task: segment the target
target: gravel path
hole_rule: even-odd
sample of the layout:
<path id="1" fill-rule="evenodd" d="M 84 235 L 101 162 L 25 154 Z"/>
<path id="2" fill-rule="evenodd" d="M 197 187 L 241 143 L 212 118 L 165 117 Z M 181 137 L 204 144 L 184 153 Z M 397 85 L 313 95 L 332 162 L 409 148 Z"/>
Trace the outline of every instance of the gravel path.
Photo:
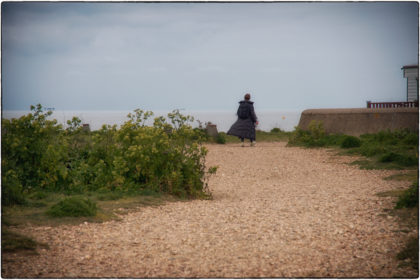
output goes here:
<path id="1" fill-rule="evenodd" d="M 285 147 L 285 143 L 259 143 L 257 147 L 240 148 L 238 144 L 220 145 L 209 145 L 208 165 L 219 165 L 218 173 L 210 179 L 210 187 L 215 199 L 208 201 L 173 202 L 159 207 L 145 207 L 124 216 L 122 221 L 112 221 L 101 224 L 87 223 L 76 226 L 44 227 L 26 228 L 19 230 L 49 244 L 50 250 L 41 249 L 38 256 L 22 256 L 18 254 L 4 254 L 2 260 L 2 276 L 23 278 L 77 278 L 109 277 L 114 278 L 201 278 L 304 277 L 368 277 L 417 276 L 407 268 L 399 268 L 395 256 L 408 234 L 400 232 L 396 218 L 386 215 L 383 209 L 392 207 L 392 198 L 376 196 L 378 192 L 407 187 L 408 182 L 386 181 L 382 177 L 390 175 L 392 171 L 369 171 L 345 164 L 353 160 L 348 157 L 339 157 L 324 149 L 306 149 Z"/>

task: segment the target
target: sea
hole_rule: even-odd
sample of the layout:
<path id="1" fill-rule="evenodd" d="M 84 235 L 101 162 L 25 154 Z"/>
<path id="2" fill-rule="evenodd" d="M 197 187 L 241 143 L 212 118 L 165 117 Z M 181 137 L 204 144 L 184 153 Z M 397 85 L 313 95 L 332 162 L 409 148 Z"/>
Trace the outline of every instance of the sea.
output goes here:
<path id="1" fill-rule="evenodd" d="M 109 125 L 117 125 L 118 127 L 128 120 L 127 115 L 134 112 L 132 111 L 72 111 L 54 110 L 49 119 L 56 119 L 58 123 L 62 124 L 66 127 L 67 120 L 71 120 L 74 116 L 80 118 L 83 124 L 89 124 L 91 130 L 99 130 L 104 124 Z M 279 128 L 284 131 L 293 131 L 298 124 L 300 119 L 301 111 L 284 110 L 286 111 L 260 111 L 256 113 L 260 124 L 256 128 L 263 131 L 269 131 L 274 128 Z M 194 127 L 198 127 L 200 123 L 204 126 L 208 123 L 215 124 L 219 132 L 227 132 L 232 124 L 237 120 L 236 112 L 226 111 L 194 111 L 180 110 L 181 115 L 188 115 L 194 117 L 194 121 L 190 124 Z M 7 119 L 18 118 L 29 113 L 29 111 L 18 111 L 4 110 L 1 117 Z M 161 116 L 165 117 L 172 111 L 153 111 L 154 115 L 146 122 L 146 125 L 152 125 L 155 117 Z"/>

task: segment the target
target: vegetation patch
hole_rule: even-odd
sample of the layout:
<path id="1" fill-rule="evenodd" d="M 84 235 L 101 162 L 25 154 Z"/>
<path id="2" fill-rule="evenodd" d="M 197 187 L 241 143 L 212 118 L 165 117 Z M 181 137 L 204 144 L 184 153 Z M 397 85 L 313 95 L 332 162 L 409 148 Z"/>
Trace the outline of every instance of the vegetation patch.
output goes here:
<path id="1" fill-rule="evenodd" d="M 378 193 L 377 195 L 380 196 L 396 197 L 397 198 L 394 209 L 386 209 L 387 215 L 396 216 L 398 217 L 398 222 L 400 227 L 399 231 L 406 233 L 412 232 L 412 230 L 418 228 L 418 198 L 419 194 L 418 189 L 418 183 L 417 174 L 415 174 L 416 181 L 406 190 L 392 190 L 385 192 Z M 418 237 L 410 237 L 404 246 L 395 257 L 400 261 L 399 267 L 404 267 L 409 266 L 418 271 L 419 267 L 419 247 L 418 243 L 419 243 Z M 413 175 L 413 172 L 410 173 L 401 174 L 396 174 L 387 178 L 387 180 L 395 179 L 397 180 L 406 179 L 405 175 Z"/>
<path id="2" fill-rule="evenodd" d="M 127 116 L 128 120 L 120 127 L 105 125 L 99 130 L 93 132 L 84 130 L 80 119 L 76 117 L 68 121 L 66 128 L 50 118 L 52 111 L 45 112 L 40 104 L 31 107 L 31 113 L 16 119 L 2 119 L 2 206 L 26 205 L 28 200 L 40 202 L 32 202 L 32 206 L 43 207 L 47 193 L 88 196 L 94 193 L 101 193 L 98 198 L 102 200 L 113 200 L 121 198 L 121 194 L 160 193 L 189 198 L 205 198 L 210 196 L 206 180 L 209 174 L 205 164 L 206 148 L 201 144 L 207 139 L 201 129 L 193 129 L 190 124 L 194 118 L 180 114 L 176 109 L 166 117 L 160 116 L 155 118 L 152 126 L 145 125 L 146 121 L 153 116 L 153 112 L 137 109 Z M 221 133 L 217 141 L 221 143 L 226 141 Z M 56 215 L 63 215 L 56 206 L 52 212 L 57 211 Z M 69 209 L 71 215 L 83 215 L 81 214 Z"/>
<path id="3" fill-rule="evenodd" d="M 290 136 L 288 146 L 319 147 L 329 147 L 345 149 L 344 154 L 365 156 L 366 158 L 353 162 L 364 169 L 395 169 L 400 170 L 410 168 L 414 169 L 418 167 L 418 134 L 405 129 L 394 131 L 383 131 L 373 134 L 365 134 L 358 137 L 336 134 L 326 134 L 322 122 L 312 121 L 309 125 L 307 130 L 303 130 L 297 127 Z"/>
<path id="4" fill-rule="evenodd" d="M 2 239 L 1 237 L 2 252 L 15 252 L 24 250 L 25 251 L 29 251 L 33 253 L 37 253 L 36 252 L 37 247 L 42 247 L 47 248 L 49 247 L 45 244 L 39 243 L 35 241 L 31 238 L 25 236 L 11 231 L 5 230 L 2 229 Z"/>
<path id="5" fill-rule="evenodd" d="M 405 170 L 405 168 L 393 162 L 381 162 L 379 161 L 375 158 L 364 158 L 366 159 L 362 159 L 356 160 L 349 164 L 359 166 L 360 169 L 373 170 Z"/>
<path id="6" fill-rule="evenodd" d="M 400 225 L 399 231 L 407 233 L 418 227 L 418 200 L 419 196 L 418 183 L 418 133 L 410 132 L 409 130 L 383 131 L 373 134 L 366 134 L 356 137 L 345 135 L 326 134 L 322 122 L 312 121 L 309 125 L 307 130 L 303 130 L 297 127 L 290 136 L 288 146 L 319 147 L 331 147 L 340 149 L 340 154 L 356 155 L 364 157 L 350 163 L 356 165 L 363 169 L 379 169 L 404 170 L 403 172 L 384 178 L 387 180 L 406 180 L 414 182 L 407 190 L 392 190 L 376 194 L 381 197 L 388 196 L 397 198 L 395 204 L 395 208 L 386 210 L 388 215 L 398 216 Z M 418 238 L 409 239 L 407 244 L 396 257 L 402 261 L 402 265 L 409 265 L 418 271 Z"/>
<path id="7" fill-rule="evenodd" d="M 222 132 L 220 132 L 215 138 L 215 142 L 219 144 L 225 144 L 226 142 L 226 133 Z"/>
<path id="8" fill-rule="evenodd" d="M 405 181 L 418 181 L 418 175 L 417 170 L 409 170 L 411 171 L 400 173 L 394 174 L 384 178 L 384 180 L 388 180 Z"/>
<path id="9" fill-rule="evenodd" d="M 398 197 L 405 191 L 401 190 L 392 190 L 388 191 L 382 192 L 376 194 L 377 196 L 382 197 Z"/>
<path id="10" fill-rule="evenodd" d="M 256 130 L 256 141 L 259 142 L 270 142 L 287 141 L 291 132 L 282 131 L 280 128 L 274 128 L 269 132 L 268 132 L 260 130 Z"/>
<path id="11" fill-rule="evenodd" d="M 256 130 L 256 141 L 259 142 L 272 142 L 287 141 L 291 132 L 287 132 L 283 131 L 279 128 L 274 128 L 269 132 L 260 130 Z M 218 136 L 216 137 L 210 137 L 208 135 L 205 142 L 222 144 L 231 143 L 240 143 L 240 139 L 238 137 L 234 136 L 228 135 L 224 132 L 219 132 Z"/>
<path id="12" fill-rule="evenodd" d="M 69 197 L 63 194 L 53 193 L 48 193 L 46 198 L 39 200 L 34 200 L 28 199 L 27 205 L 15 205 L 12 207 L 4 207 L 2 213 L 2 225 L 6 228 L 9 226 L 16 226 L 29 224 L 39 226 L 56 226 L 66 224 L 76 225 L 84 222 L 99 223 L 120 218 L 117 214 L 124 214 L 133 211 L 139 207 L 163 205 L 166 201 L 178 201 L 180 198 L 155 192 L 145 189 L 145 191 L 136 193 L 118 193 L 113 192 L 101 193 L 91 193 L 87 195 L 91 201 L 97 205 L 97 211 L 95 216 L 81 216 L 77 217 L 67 216 L 57 218 L 57 217 L 47 214 L 54 205 Z M 34 203 L 40 203 L 36 208 Z M 84 196 L 78 195 L 79 199 Z"/>
<path id="13" fill-rule="evenodd" d="M 97 199 L 103 201 L 111 201 L 121 199 L 123 196 L 123 194 L 118 192 L 108 192 L 104 193 L 101 193 L 97 195 Z"/>
<path id="14" fill-rule="evenodd" d="M 397 202 L 395 207 L 398 209 L 403 208 L 412 208 L 417 206 L 418 208 L 419 198 L 419 189 L 418 182 L 416 182 L 401 194 L 400 195 Z"/>
<path id="15" fill-rule="evenodd" d="M 405 247 L 398 253 L 397 257 L 400 261 L 404 261 L 403 262 L 400 266 L 410 266 L 414 269 L 418 271 L 419 267 L 419 241 L 418 237 L 411 237 L 406 243 Z"/>
<path id="16" fill-rule="evenodd" d="M 47 214 L 53 217 L 84 217 L 95 216 L 97 212 L 97 208 L 96 203 L 92 202 L 90 199 L 86 199 L 78 197 L 71 197 L 63 200 L 52 206 L 47 212 Z"/>
<path id="17" fill-rule="evenodd" d="M 341 148 L 346 148 L 344 149 L 360 147 L 361 145 L 361 140 L 359 138 L 352 136 L 345 136 L 342 141 L 340 145 Z"/>

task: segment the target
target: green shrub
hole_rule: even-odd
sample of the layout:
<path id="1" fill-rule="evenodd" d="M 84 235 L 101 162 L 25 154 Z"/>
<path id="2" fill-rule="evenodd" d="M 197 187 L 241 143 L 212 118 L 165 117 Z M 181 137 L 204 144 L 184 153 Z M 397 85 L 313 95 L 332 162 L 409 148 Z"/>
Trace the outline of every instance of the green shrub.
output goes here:
<path id="1" fill-rule="evenodd" d="M 225 144 L 226 142 L 226 134 L 224 132 L 220 132 L 215 138 L 216 143 L 221 144 Z"/>
<path id="2" fill-rule="evenodd" d="M 403 155 L 398 162 L 400 165 L 409 167 L 412 166 L 418 166 L 418 157 L 411 155 Z"/>
<path id="3" fill-rule="evenodd" d="M 379 161 L 382 162 L 394 162 L 399 160 L 400 156 L 400 155 L 393 152 L 388 152 L 384 154 L 380 157 Z"/>
<path id="4" fill-rule="evenodd" d="M 312 120 L 308 126 L 308 130 L 304 130 L 296 126 L 295 130 L 289 138 L 289 144 L 294 145 L 302 145 L 308 147 L 322 147 L 326 145 L 328 140 L 327 139 L 323 125 L 322 121 Z"/>
<path id="5" fill-rule="evenodd" d="M 411 187 L 403 192 L 399 197 L 395 207 L 396 209 L 405 208 L 411 208 L 417 206 L 419 201 L 418 202 L 419 196 L 419 189 L 418 182 L 415 182 Z"/>
<path id="6" fill-rule="evenodd" d="M 410 133 L 408 134 L 404 137 L 403 142 L 408 145 L 418 145 L 419 141 L 418 134 L 414 133 Z"/>
<path id="7" fill-rule="evenodd" d="M 29 197 L 30 199 L 39 200 L 43 199 L 49 196 L 44 192 L 42 191 L 37 191 L 29 195 Z"/>
<path id="8" fill-rule="evenodd" d="M 1 196 L 2 205 L 6 205 L 7 206 L 11 205 L 20 204 L 21 205 L 26 203 L 26 201 L 22 192 L 22 186 L 19 179 L 16 174 L 13 170 L 9 170 L 4 173 L 2 173 L 2 179 L 1 190 L 2 198 Z"/>
<path id="9" fill-rule="evenodd" d="M 381 162 L 395 162 L 400 165 L 405 166 L 413 166 L 418 164 L 418 161 L 416 157 L 408 155 L 405 155 L 393 152 L 388 152 L 384 154 L 379 158 L 380 163 Z"/>
<path id="10" fill-rule="evenodd" d="M 91 132 L 82 130 L 80 118 L 75 117 L 67 123 L 68 127 L 64 129 L 54 120 L 47 120 L 52 112 L 44 112 L 41 105 L 31 106 L 32 113 L 13 120 L 2 119 L 2 202 L 6 205 L 25 203 L 23 193 L 28 193 L 49 191 L 70 194 L 82 194 L 103 189 L 109 192 L 134 192 L 146 188 L 153 191 L 192 197 L 205 195 L 204 187 L 206 178 L 205 161 L 207 150 L 201 144 L 207 137 L 202 129 L 193 129 L 190 124 L 194 118 L 180 114 L 178 109 L 164 117 L 156 117 L 152 126 L 145 126 L 146 121 L 153 116 L 153 112 L 137 109 L 128 115 L 128 120 L 118 129 L 116 125 L 105 125 L 99 130 Z M 226 141 L 225 135 L 221 134 L 217 141 L 222 144 Z"/>
<path id="11" fill-rule="evenodd" d="M 271 129 L 271 131 L 269 132 L 274 133 L 281 133 L 282 132 L 280 128 L 274 127 L 276 128 Z"/>
<path id="12" fill-rule="evenodd" d="M 71 197 L 62 200 L 56 204 L 51 207 L 47 212 L 48 215 L 55 217 L 82 217 L 95 216 L 97 211 L 97 207 L 95 203 L 88 199 L 84 199 L 79 197 Z"/>
<path id="13" fill-rule="evenodd" d="M 362 144 L 360 151 L 360 152 L 363 156 L 370 157 L 384 153 L 386 151 L 384 147 L 377 144 L 363 143 Z"/>
<path id="14" fill-rule="evenodd" d="M 2 120 L 2 160 L 2 171 L 5 172 L 12 170 L 17 174 L 23 191 L 33 188 L 56 190 L 68 184 L 69 180 L 67 169 L 65 163 L 67 160 L 67 142 L 64 136 L 62 126 L 57 124 L 57 120 L 47 120 L 52 113 L 52 111 L 44 112 L 42 107 L 39 103 L 37 106 L 31 106 L 32 113 L 18 119 L 6 120 Z"/>
<path id="15" fill-rule="evenodd" d="M 371 134 L 365 134 L 360 136 L 363 142 L 370 143 L 374 143 L 381 146 L 386 145 L 394 145 L 403 143 L 403 144 L 411 146 L 418 146 L 418 133 L 412 132 L 406 129 L 390 131 L 381 131 L 377 133 Z"/>
<path id="16" fill-rule="evenodd" d="M 341 148 L 351 148 L 360 147 L 361 145 L 361 140 L 359 138 L 352 136 L 345 136 L 345 137 L 341 143 Z"/>

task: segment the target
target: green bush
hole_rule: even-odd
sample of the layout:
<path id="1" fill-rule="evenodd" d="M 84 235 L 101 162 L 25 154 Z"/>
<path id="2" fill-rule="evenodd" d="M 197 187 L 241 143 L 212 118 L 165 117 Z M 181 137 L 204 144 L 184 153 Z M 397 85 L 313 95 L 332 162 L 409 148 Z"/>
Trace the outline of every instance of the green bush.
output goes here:
<path id="1" fill-rule="evenodd" d="M 403 166 L 414 166 L 418 164 L 418 160 L 416 157 L 408 155 L 403 155 L 398 153 L 392 152 L 388 152 L 384 154 L 379 158 L 380 163 L 381 162 L 395 162 Z"/>
<path id="2" fill-rule="evenodd" d="M 35 192 L 30 194 L 29 197 L 30 199 L 39 200 L 44 199 L 48 197 L 47 193 L 46 193 L 42 191 L 37 191 Z"/>
<path id="3" fill-rule="evenodd" d="M 380 157 L 379 161 L 382 162 L 395 162 L 399 160 L 400 160 L 401 155 L 398 154 L 393 152 L 387 152 Z"/>
<path id="4" fill-rule="evenodd" d="M 180 114 L 177 109 L 165 117 L 156 117 L 152 126 L 145 126 L 146 121 L 153 116 L 153 112 L 137 109 L 128 115 L 128 119 L 121 127 L 105 125 L 99 130 L 91 132 L 82 129 L 80 120 L 76 117 L 67 122 L 66 130 L 54 120 L 47 120 L 52 112 L 44 112 L 41 105 L 31 106 L 33 113 L 11 120 L 3 119 L 2 134 L 2 200 L 5 205 L 24 203 L 24 194 L 39 191 L 61 192 L 67 194 L 82 194 L 103 189 L 112 192 L 135 192 L 146 189 L 176 195 L 192 197 L 206 196 L 205 188 L 206 182 L 205 158 L 207 151 L 201 144 L 207 139 L 202 129 L 193 129 L 190 124 L 194 118 Z M 218 140 L 221 143 L 225 141 L 223 133 Z"/>
<path id="5" fill-rule="evenodd" d="M 289 144 L 294 145 L 301 145 L 307 147 L 324 147 L 327 143 L 328 140 L 324 129 L 322 121 L 312 120 L 308 126 L 308 130 L 304 130 L 296 126 L 295 130 L 289 138 Z"/>
<path id="6" fill-rule="evenodd" d="M 269 132 L 274 133 L 281 133 L 282 132 L 280 128 L 274 127 L 276 128 L 271 129 L 271 131 Z"/>
<path id="7" fill-rule="evenodd" d="M 359 138 L 352 136 L 345 136 L 342 142 L 341 143 L 341 148 L 351 148 L 360 147 L 361 145 L 361 140 Z"/>
<path id="8" fill-rule="evenodd" d="M 2 205 L 7 205 L 5 206 L 13 205 L 18 204 L 16 205 L 21 205 L 26 203 L 26 201 L 23 195 L 22 190 L 22 185 L 19 179 L 16 174 L 13 170 L 9 170 L 4 173 L 2 173 L 2 183 L 1 190 L 2 198 L 1 196 Z"/>
<path id="9" fill-rule="evenodd" d="M 411 187 L 403 192 L 399 197 L 395 207 L 396 209 L 405 208 L 411 208 L 417 206 L 419 201 L 418 202 L 419 196 L 419 187 L 418 182 L 415 182 Z"/>
<path id="10" fill-rule="evenodd" d="M 408 145 L 418 145 L 419 141 L 418 134 L 412 133 L 407 134 L 404 138 L 403 141 L 403 142 Z"/>
<path id="11" fill-rule="evenodd" d="M 47 212 L 48 215 L 55 217 L 82 217 L 95 216 L 97 211 L 97 207 L 95 203 L 88 199 L 84 199 L 79 197 L 71 197 L 62 200 L 56 204 L 53 205 Z"/>
<path id="12" fill-rule="evenodd" d="M 368 157 L 372 157 L 383 153 L 386 152 L 385 148 L 382 146 L 375 143 L 370 143 L 362 142 L 362 145 L 360 151 L 361 155 Z"/>
<path id="13" fill-rule="evenodd" d="M 220 134 L 219 132 L 215 139 L 216 141 L 216 143 L 221 144 L 225 144 L 226 142 L 226 134 L 224 132 L 220 132 Z"/>
<path id="14" fill-rule="evenodd" d="M 14 171 L 19 179 L 23 191 L 34 188 L 57 190 L 69 183 L 68 171 L 64 163 L 67 161 L 67 142 L 64 136 L 62 126 L 57 124 L 56 120 L 50 120 L 46 119 L 53 113 L 51 111 L 43 112 L 42 106 L 38 104 L 37 106 L 31 106 L 32 113 L 17 119 L 8 120 L 3 118 L 2 123 L 2 160 L 2 171 L 6 172 L 10 170 Z"/>

